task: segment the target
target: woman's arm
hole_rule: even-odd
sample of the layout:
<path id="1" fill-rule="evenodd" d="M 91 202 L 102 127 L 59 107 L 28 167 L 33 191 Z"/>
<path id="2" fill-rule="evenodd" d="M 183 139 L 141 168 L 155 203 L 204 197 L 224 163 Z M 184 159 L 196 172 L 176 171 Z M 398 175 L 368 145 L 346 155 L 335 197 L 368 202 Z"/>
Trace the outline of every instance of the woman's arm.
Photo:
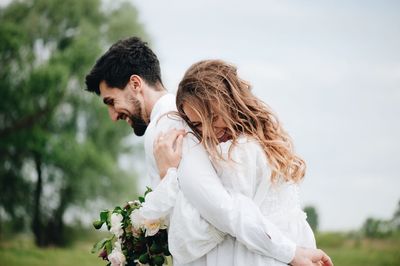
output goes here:
<path id="1" fill-rule="evenodd" d="M 153 220 L 157 219 L 164 218 L 170 213 L 175 204 L 178 192 L 179 192 L 179 186 L 177 178 L 176 168 L 169 168 L 165 176 L 154 190 L 146 195 L 145 200 L 140 209 L 140 215 L 146 219 Z"/>

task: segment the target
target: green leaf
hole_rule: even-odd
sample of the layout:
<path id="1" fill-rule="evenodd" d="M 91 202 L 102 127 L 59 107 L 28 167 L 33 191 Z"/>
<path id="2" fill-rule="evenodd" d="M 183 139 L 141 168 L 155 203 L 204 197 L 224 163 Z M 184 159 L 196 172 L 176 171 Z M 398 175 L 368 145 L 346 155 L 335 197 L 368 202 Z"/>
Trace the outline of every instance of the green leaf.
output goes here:
<path id="1" fill-rule="evenodd" d="M 149 255 L 150 254 L 144 253 L 146 254 L 142 254 L 139 258 L 139 262 L 143 264 L 144 264 L 148 263 L 150 258 Z"/>
<path id="2" fill-rule="evenodd" d="M 104 222 L 102 221 L 94 221 L 93 224 L 94 228 L 98 230 L 99 229 L 101 228 Z"/>
<path id="3" fill-rule="evenodd" d="M 158 266 L 160 265 L 164 265 L 163 264 L 165 260 L 164 256 L 158 255 L 156 256 L 154 256 L 153 259 L 154 264 Z"/>
<path id="4" fill-rule="evenodd" d="M 100 215 L 100 220 L 104 223 L 105 221 L 106 223 L 109 218 L 109 211 L 107 210 L 105 210 L 101 212 Z"/>
<path id="5" fill-rule="evenodd" d="M 138 196 L 138 200 L 141 202 L 139 203 L 143 203 L 145 200 L 145 198 L 141 196 L 139 198 Z"/>
<path id="6" fill-rule="evenodd" d="M 152 254 L 157 254 L 162 252 L 163 250 L 161 246 L 159 246 L 155 241 L 150 247 L 150 249 L 149 249 Z"/>
<path id="7" fill-rule="evenodd" d="M 110 238 L 107 242 L 106 240 L 105 247 L 108 255 L 109 254 L 112 252 L 112 246 Z"/>
<path id="8" fill-rule="evenodd" d="M 144 196 L 145 198 L 147 194 L 153 191 L 152 190 L 151 188 L 146 186 L 147 189 L 144 194 Z"/>
<path id="9" fill-rule="evenodd" d="M 172 254 L 170 253 L 168 248 L 168 244 L 165 244 L 163 247 L 163 251 L 164 255 L 168 256 Z"/>
<path id="10" fill-rule="evenodd" d="M 123 214 L 124 211 L 123 210 L 120 206 L 116 206 L 114 209 L 113 213 L 116 213 Z"/>
<path id="11" fill-rule="evenodd" d="M 107 242 L 107 241 L 111 241 L 107 238 L 105 238 L 101 240 L 94 245 L 91 251 L 91 253 L 96 253 L 101 249 L 102 249 Z M 107 249 L 107 252 L 109 255 L 108 251 Z"/>

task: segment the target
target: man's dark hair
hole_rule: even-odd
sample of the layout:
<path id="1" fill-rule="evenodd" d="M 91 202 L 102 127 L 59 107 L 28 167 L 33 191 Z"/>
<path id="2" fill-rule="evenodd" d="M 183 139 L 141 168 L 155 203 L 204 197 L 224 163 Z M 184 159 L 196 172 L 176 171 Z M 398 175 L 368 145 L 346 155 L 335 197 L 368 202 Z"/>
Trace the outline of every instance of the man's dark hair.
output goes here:
<path id="1" fill-rule="evenodd" d="M 143 42 L 139 37 L 131 37 L 127 39 L 120 40 L 111 46 L 107 52 L 99 58 L 88 75 L 86 76 L 85 81 L 88 91 L 100 94 L 99 87 L 100 82 L 104 80 L 109 87 L 116 87 L 120 89 L 124 89 L 128 82 L 131 75 L 138 75 L 150 85 L 155 86 L 158 82 L 162 85 L 160 66 L 158 58 L 148 46 L 146 42 Z"/>

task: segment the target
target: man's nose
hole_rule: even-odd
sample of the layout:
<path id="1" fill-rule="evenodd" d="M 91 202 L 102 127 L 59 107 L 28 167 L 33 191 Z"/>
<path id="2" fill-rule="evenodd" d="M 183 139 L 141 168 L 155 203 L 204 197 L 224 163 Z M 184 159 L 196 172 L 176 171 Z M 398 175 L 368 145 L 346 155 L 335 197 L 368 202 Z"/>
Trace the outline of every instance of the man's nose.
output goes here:
<path id="1" fill-rule="evenodd" d="M 109 108 L 108 111 L 109 111 L 109 115 L 112 121 L 117 121 L 118 119 L 118 112 L 116 112 L 113 108 Z"/>

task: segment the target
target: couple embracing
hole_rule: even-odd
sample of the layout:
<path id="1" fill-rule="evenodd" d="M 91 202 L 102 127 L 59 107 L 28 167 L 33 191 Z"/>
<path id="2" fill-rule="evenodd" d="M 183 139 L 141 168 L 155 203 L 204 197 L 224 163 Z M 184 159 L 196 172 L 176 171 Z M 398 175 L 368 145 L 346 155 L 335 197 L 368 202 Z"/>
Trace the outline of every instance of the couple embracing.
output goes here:
<path id="1" fill-rule="evenodd" d="M 322 250 L 316 249 L 314 236 L 300 207 L 298 196 L 298 182 L 304 177 L 305 163 L 293 150 L 292 142 L 268 106 L 252 94 L 250 85 L 239 77 L 234 66 L 220 60 L 207 60 L 196 63 L 187 70 L 179 85 L 176 96 L 167 92 L 162 83 L 159 62 L 152 50 L 140 38 L 132 37 L 115 43 L 105 54 L 100 57 L 86 78 L 87 90 L 97 93 L 106 104 L 112 121 L 125 120 L 133 129 L 136 135 L 145 137 L 145 152 L 147 168 L 154 191 L 148 194 L 139 214 L 148 219 L 169 218 L 168 244 L 175 265 L 207 266 L 254 265 L 333 265 L 330 259 Z"/>

